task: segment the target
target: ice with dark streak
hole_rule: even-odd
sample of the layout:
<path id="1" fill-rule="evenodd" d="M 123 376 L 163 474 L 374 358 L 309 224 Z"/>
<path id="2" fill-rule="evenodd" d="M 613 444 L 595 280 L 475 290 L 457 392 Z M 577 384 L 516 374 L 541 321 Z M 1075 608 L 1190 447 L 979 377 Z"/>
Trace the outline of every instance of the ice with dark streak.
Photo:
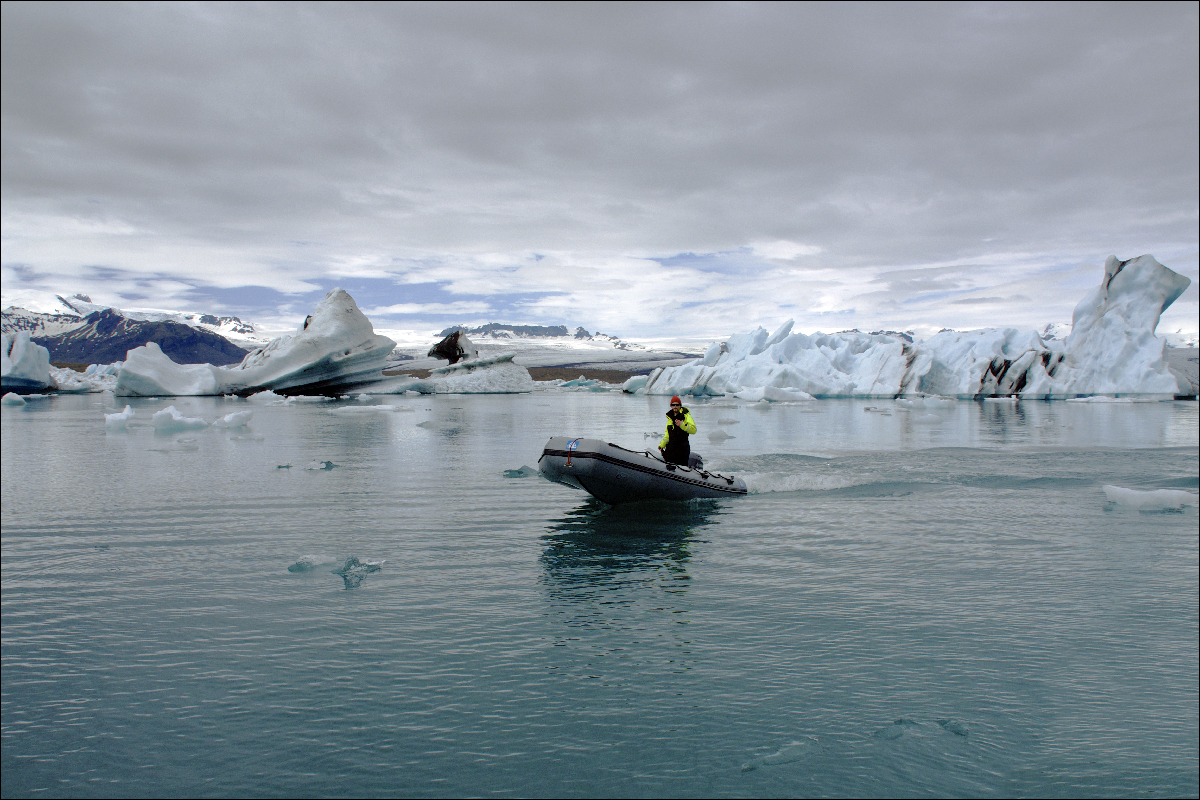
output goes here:
<path id="1" fill-rule="evenodd" d="M 807 335 L 793 332 L 790 319 L 772 334 L 761 328 L 712 345 L 701 359 L 627 380 L 624 391 L 665 395 L 736 395 L 744 399 L 797 400 L 804 393 L 819 397 L 891 397 L 922 394 L 967 397 L 1019 396 L 1029 398 L 1058 398 L 1094 394 L 1130 394 L 1170 396 L 1193 393 L 1189 381 L 1168 369 L 1165 340 L 1154 334 L 1161 315 L 1191 283 L 1148 255 L 1129 260 L 1107 259 L 1102 282 L 1075 307 L 1071 334 L 1062 342 L 1043 338 L 1036 332 L 1005 328 L 942 332 L 918 344 L 885 334 L 844 333 Z"/>
<path id="2" fill-rule="evenodd" d="M 228 368 L 209 365 L 180 365 L 171 360 L 153 343 L 129 351 L 117 379 L 115 393 L 120 396 L 170 396 L 248 394 L 268 390 L 285 394 L 343 392 L 381 380 L 384 363 L 395 344 L 391 339 L 374 333 L 373 327 L 348 293 L 336 287 L 321 302 L 294 334 L 277 338 L 248 354 L 240 364 Z"/>

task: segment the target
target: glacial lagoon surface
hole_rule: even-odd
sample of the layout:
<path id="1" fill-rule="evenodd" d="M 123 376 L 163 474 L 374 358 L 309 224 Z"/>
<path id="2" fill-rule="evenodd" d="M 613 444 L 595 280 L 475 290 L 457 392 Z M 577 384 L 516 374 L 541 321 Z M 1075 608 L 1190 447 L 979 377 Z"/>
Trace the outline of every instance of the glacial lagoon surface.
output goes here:
<path id="1" fill-rule="evenodd" d="M 667 398 L 556 390 L 517 396 L 413 396 L 264 405 L 226 398 L 133 399 L 129 430 L 106 430 L 104 416 L 126 405 L 108 394 L 38 398 L 2 412 L 2 787 L 3 797 L 290 796 L 1073 797 L 1198 796 L 1198 579 L 1196 506 L 1141 508 L 1110 502 L 1102 486 L 1198 493 L 1197 403 L 958 402 L 938 409 L 905 409 L 890 401 L 823 401 L 786 405 L 688 400 L 700 429 L 692 443 L 709 468 L 745 476 L 753 494 L 739 499 L 610 507 L 530 473 L 550 435 L 595 436 L 640 451 L 661 436 Z M 156 433 L 150 417 L 169 405 L 205 420 L 252 409 L 249 427 Z"/>

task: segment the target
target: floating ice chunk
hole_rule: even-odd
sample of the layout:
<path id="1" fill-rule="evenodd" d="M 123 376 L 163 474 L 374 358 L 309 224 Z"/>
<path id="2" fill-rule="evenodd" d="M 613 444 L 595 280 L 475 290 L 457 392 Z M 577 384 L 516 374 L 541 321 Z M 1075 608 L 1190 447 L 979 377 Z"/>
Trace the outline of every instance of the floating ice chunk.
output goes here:
<path id="1" fill-rule="evenodd" d="M 872 733 L 872 738 L 888 741 L 893 741 L 902 738 L 912 729 L 920 727 L 920 723 L 910 719 L 900 718 L 878 730 Z"/>
<path id="2" fill-rule="evenodd" d="M 322 555 L 302 555 L 299 560 L 288 567 L 288 571 L 294 573 L 301 573 L 310 571 L 317 566 L 327 564 L 334 563 L 334 559 L 330 557 Z"/>
<path id="3" fill-rule="evenodd" d="M 517 469 L 504 470 L 503 475 L 507 478 L 522 478 L 534 476 L 538 474 L 538 470 L 527 465 L 525 465 Z"/>
<path id="4" fill-rule="evenodd" d="M 432 370 L 429 378 L 414 381 L 406 387 L 424 394 L 443 393 L 523 393 L 533 391 L 535 387 L 534 382 L 527 369 L 513 362 L 514 353 L 509 352 L 487 357 L 467 360 Z"/>
<path id="5" fill-rule="evenodd" d="M 245 426 L 249 423 L 253 416 L 253 411 L 248 410 L 228 414 L 212 423 L 213 427 L 224 428 L 237 428 Z"/>
<path id="6" fill-rule="evenodd" d="M 1120 398 L 1099 395 L 1086 397 L 1076 398 L 1068 398 L 1066 402 L 1079 403 L 1093 403 L 1097 404 L 1112 403 L 1131 403 L 1135 402 L 1133 398 L 1126 397 Z"/>
<path id="7" fill-rule="evenodd" d="M 50 373 L 49 352 L 46 348 L 31 342 L 30 331 L 18 331 L 12 336 L 3 333 L 0 349 L 0 392 L 4 390 L 23 393 L 40 392 L 54 387 Z"/>
<path id="8" fill-rule="evenodd" d="M 1186 491 L 1162 489 L 1149 491 L 1136 490 L 1104 484 L 1103 489 L 1108 501 L 1126 507 L 1141 510 L 1160 510 L 1181 509 L 1186 506 L 1198 506 L 1198 496 Z"/>
<path id="9" fill-rule="evenodd" d="M 337 466 L 333 461 L 312 461 L 305 466 L 305 470 L 331 470 Z"/>
<path id="10" fill-rule="evenodd" d="M 713 442 L 718 442 L 727 440 L 735 437 L 718 428 L 708 433 L 707 438 Z"/>
<path id="11" fill-rule="evenodd" d="M 95 364 L 90 364 L 85 370 L 84 374 L 90 376 L 110 376 L 115 378 L 118 374 L 124 363 L 120 361 L 105 365 Z"/>
<path id="12" fill-rule="evenodd" d="M 157 432 L 164 433 L 170 433 L 182 431 L 202 429 L 208 427 L 209 423 L 202 419 L 185 417 L 172 405 L 154 414 L 152 418 L 153 425 Z"/>
<path id="13" fill-rule="evenodd" d="M 115 391 L 118 396 L 187 396 L 220 394 L 217 373 L 218 368 L 208 364 L 194 365 L 178 365 L 162 352 L 158 344 L 151 341 L 145 345 L 129 350 L 119 375 Z"/>
<path id="14" fill-rule="evenodd" d="M 7 406 L 12 406 L 17 407 L 26 405 L 26 401 L 19 395 L 14 392 L 7 392 L 0 400 L 0 404 Z"/>
<path id="15" fill-rule="evenodd" d="M 136 414 L 130 405 L 126 405 L 123 411 L 111 414 L 105 414 L 105 427 L 109 430 L 126 430 L 129 421 Z"/>
<path id="16" fill-rule="evenodd" d="M 246 399 L 251 402 L 263 404 L 282 405 L 287 403 L 287 398 L 270 390 L 265 390 L 251 395 Z"/>
<path id="17" fill-rule="evenodd" d="M 969 729 L 965 724 L 953 719 L 939 719 L 935 721 L 942 729 L 952 734 L 966 738 L 969 736 Z"/>
<path id="18" fill-rule="evenodd" d="M 739 424 L 739 420 L 734 419 L 730 418 L 720 418 L 717 420 L 718 424 L 725 425 Z"/>
<path id="19" fill-rule="evenodd" d="M 760 767 L 781 765 L 806 760 L 820 753 L 821 749 L 819 742 L 815 737 L 806 737 L 796 740 L 768 755 L 753 760 L 742 765 L 743 772 L 756 770 Z"/>
<path id="20" fill-rule="evenodd" d="M 348 558 L 343 566 L 337 570 L 332 571 L 332 573 L 341 576 L 347 589 L 359 586 L 366 575 L 371 573 L 380 571 L 385 560 L 361 562 L 357 557 Z"/>
<path id="21" fill-rule="evenodd" d="M 642 376 L 633 376 L 627 379 L 622 385 L 622 391 L 629 394 L 645 393 L 646 388 L 650 375 L 644 375 Z"/>
<path id="22" fill-rule="evenodd" d="M 358 402 L 368 402 L 372 399 L 371 395 L 364 393 L 360 393 L 357 398 L 356 398 Z"/>

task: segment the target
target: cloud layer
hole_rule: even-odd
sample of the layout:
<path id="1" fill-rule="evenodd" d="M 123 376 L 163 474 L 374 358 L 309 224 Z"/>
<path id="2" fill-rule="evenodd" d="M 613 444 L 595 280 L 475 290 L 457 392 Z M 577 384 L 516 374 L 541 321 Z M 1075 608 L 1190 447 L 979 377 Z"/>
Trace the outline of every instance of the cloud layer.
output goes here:
<path id="1" fill-rule="evenodd" d="M 1029 326 L 1062 319 L 1099 276 L 1104 256 L 1150 254 L 1197 279 L 1197 9 L 1195 4 L 1133 5 L 668 4 L 604 5 L 8 4 L 3 5 L 3 277 L 5 297 L 27 290 L 85 291 L 112 304 L 198 308 L 264 318 L 301 315 L 319 293 L 340 284 L 393 325 L 436 328 L 458 321 L 568 322 L 625 336 L 715 336 L 795 316 L 801 329 Z M 1195 282 L 1163 327 L 1197 327 Z"/>

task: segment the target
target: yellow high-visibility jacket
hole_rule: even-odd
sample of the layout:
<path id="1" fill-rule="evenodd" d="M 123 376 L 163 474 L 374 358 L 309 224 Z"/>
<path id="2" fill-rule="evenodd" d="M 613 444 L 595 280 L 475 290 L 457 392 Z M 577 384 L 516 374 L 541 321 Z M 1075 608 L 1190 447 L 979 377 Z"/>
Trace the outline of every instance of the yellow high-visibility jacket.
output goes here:
<path id="1" fill-rule="evenodd" d="M 679 429 L 688 434 L 695 434 L 697 430 L 695 423 L 688 408 L 684 407 L 680 409 L 684 416 Z M 670 417 L 669 410 L 664 436 L 659 444 L 659 449 L 665 449 L 670 441 L 671 431 L 675 426 L 673 421 Z"/>

